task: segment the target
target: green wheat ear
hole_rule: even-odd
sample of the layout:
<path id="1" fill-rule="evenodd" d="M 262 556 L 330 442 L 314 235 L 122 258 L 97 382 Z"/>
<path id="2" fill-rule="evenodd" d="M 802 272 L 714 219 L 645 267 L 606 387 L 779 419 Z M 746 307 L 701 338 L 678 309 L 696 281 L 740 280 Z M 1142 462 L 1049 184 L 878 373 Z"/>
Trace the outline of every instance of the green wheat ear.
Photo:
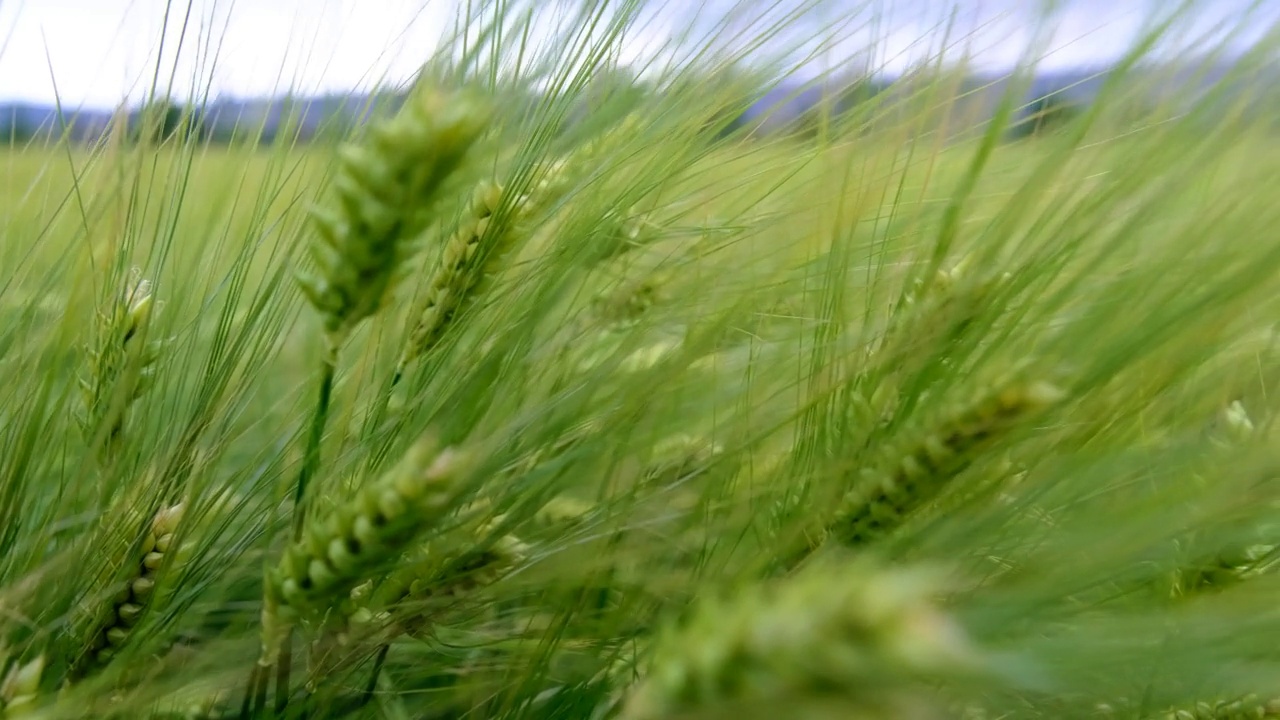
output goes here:
<path id="1" fill-rule="evenodd" d="M 90 438 L 105 425 L 107 448 L 113 447 L 120 437 L 130 407 L 152 384 L 154 365 L 159 353 L 159 343 L 147 337 L 154 309 L 151 282 L 141 277 L 141 268 L 134 268 L 127 283 L 109 307 L 99 313 L 96 337 L 87 347 L 88 374 L 79 380 L 84 406 L 81 427 Z"/>
<path id="2" fill-rule="evenodd" d="M 432 541 L 415 548 L 401 558 L 395 569 L 375 589 L 372 579 L 355 587 L 326 620 L 326 632 L 312 644 L 313 657 L 312 685 L 354 657 L 360 657 L 359 649 L 390 641 L 404 634 L 420 637 L 429 635 L 438 619 L 479 591 L 501 578 L 528 556 L 529 548 L 515 536 L 506 535 L 485 546 L 465 544 L 461 547 L 452 547 Z"/>
<path id="3" fill-rule="evenodd" d="M 417 310 L 417 320 L 409 334 L 409 339 L 400 359 L 397 372 L 398 377 L 409 364 L 433 350 L 449 328 L 456 315 L 464 309 L 470 299 L 484 290 L 486 275 L 494 270 L 515 239 L 512 223 L 515 217 L 500 218 L 496 215 L 504 203 L 506 192 L 503 186 L 487 180 L 477 185 L 459 223 L 444 245 L 440 259 L 428 283 L 423 304 Z M 512 215 L 519 216 L 528 202 L 523 198 L 516 198 L 512 204 Z"/>
<path id="4" fill-rule="evenodd" d="M 133 563 L 129 576 L 100 624 L 95 626 L 91 640 L 91 655 L 84 658 L 76 671 L 85 671 L 108 664 L 116 654 L 133 637 L 133 631 L 152 602 L 163 565 L 181 564 L 189 555 L 191 547 L 178 547 L 177 533 L 185 511 L 185 505 L 181 503 L 159 509 L 148 525 L 138 555 L 132 559 Z"/>
<path id="5" fill-rule="evenodd" d="M 1239 400 L 1234 400 L 1222 411 L 1220 420 L 1212 437 L 1212 441 L 1217 445 L 1229 448 L 1251 439 L 1255 436 L 1256 430 L 1255 426 L 1247 411 Z"/>
<path id="6" fill-rule="evenodd" d="M 431 88 L 419 88 L 395 117 L 372 128 L 368 142 L 346 146 L 340 153 L 340 167 L 334 182 L 337 195 L 337 207 L 312 209 L 311 216 L 318 236 L 310 249 L 318 271 L 295 273 L 300 286 L 312 306 L 322 315 L 331 344 L 338 345 L 356 325 L 381 309 L 406 250 L 407 241 L 427 227 L 433 202 L 443 183 L 460 165 L 488 123 L 491 108 L 477 98 L 460 94 L 449 95 Z"/>
<path id="7" fill-rule="evenodd" d="M 847 546 L 865 545 L 888 535 L 901 526 L 909 515 L 940 496 L 954 478 L 967 468 L 976 454 L 989 448 L 1016 428 L 1063 401 L 1067 393 L 1048 381 L 1011 379 L 984 386 L 967 402 L 955 405 L 902 440 L 888 443 L 878 451 L 875 458 L 852 478 L 852 486 L 839 503 L 832 522 L 783 556 L 784 567 L 792 567 L 829 540 Z"/>
<path id="8" fill-rule="evenodd" d="M 15 664 L 0 683 L 0 718 L 17 718 L 30 710 L 37 700 L 46 662 L 46 657 L 42 654 L 25 664 Z"/>
<path id="9" fill-rule="evenodd" d="M 614 327 L 631 325 L 662 299 L 664 287 L 670 282 L 672 272 L 656 271 L 627 281 L 598 294 L 592 300 L 594 318 L 607 326 Z"/>
<path id="10" fill-rule="evenodd" d="M 268 572 L 263 611 L 264 652 L 261 665 L 273 665 L 282 643 L 296 621 L 319 621 L 379 569 L 402 555 L 415 538 L 427 531 L 453 507 L 460 491 L 458 481 L 468 462 L 464 453 L 453 449 L 438 450 L 431 440 L 425 439 L 412 447 L 390 472 L 362 488 L 353 499 L 337 508 L 326 518 L 308 518 L 298 538 L 287 547 L 277 567 Z"/>
<path id="11" fill-rule="evenodd" d="M 764 718 L 767 706 L 789 717 L 908 717 L 896 712 L 919 698 L 915 682 L 960 676 L 983 669 L 982 659 L 956 624 L 933 605 L 934 576 L 918 570 L 886 570 L 861 562 L 854 565 L 814 565 L 786 579 L 741 590 L 734 595 L 700 600 L 684 624 L 668 628 L 656 638 L 646 673 L 624 703 L 621 716 L 624 720 L 675 717 L 732 708 Z M 832 714 L 805 712 L 806 700 L 825 697 Z"/>
<path id="12" fill-rule="evenodd" d="M 1256 695 L 1249 695 L 1235 700 L 1220 700 L 1212 702 L 1201 701 L 1191 707 L 1168 711 L 1160 720 L 1248 720 L 1280 717 L 1280 700 L 1264 700 Z"/>

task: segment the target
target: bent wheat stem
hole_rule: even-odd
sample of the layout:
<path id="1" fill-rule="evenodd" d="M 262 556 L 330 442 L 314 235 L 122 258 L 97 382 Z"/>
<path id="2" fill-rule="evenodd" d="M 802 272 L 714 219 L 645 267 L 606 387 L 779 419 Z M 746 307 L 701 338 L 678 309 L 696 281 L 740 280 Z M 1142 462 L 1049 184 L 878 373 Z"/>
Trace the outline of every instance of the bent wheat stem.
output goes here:
<path id="1" fill-rule="evenodd" d="M 321 445 L 329 413 L 336 370 L 336 355 L 331 349 L 322 357 L 316 407 L 309 427 L 303 462 L 295 482 L 293 536 L 295 541 L 300 537 L 306 517 L 304 502 L 306 498 L 306 490 L 310 480 L 319 467 Z"/>

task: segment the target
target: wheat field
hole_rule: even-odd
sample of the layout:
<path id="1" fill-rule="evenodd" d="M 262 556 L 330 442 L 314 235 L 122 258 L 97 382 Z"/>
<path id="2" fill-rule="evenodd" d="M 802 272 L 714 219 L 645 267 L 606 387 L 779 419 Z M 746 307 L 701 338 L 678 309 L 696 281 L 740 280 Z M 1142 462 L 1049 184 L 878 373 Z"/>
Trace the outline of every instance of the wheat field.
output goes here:
<path id="1" fill-rule="evenodd" d="M 1088 110 L 1026 138 L 1009 132 L 1023 101 L 1012 90 L 981 120 L 954 74 L 922 68 L 904 93 L 886 93 L 805 133 L 730 131 L 716 124 L 753 95 L 691 60 L 643 105 L 592 99 L 587 123 L 575 118 L 589 77 L 608 65 L 635 3 L 582 3 L 610 32 L 525 54 L 514 33 L 493 31 L 426 65 L 397 108 L 386 108 L 341 143 L 208 144 L 178 137 L 140 140 L 117 128 L 93 145 L 56 139 L 0 149 L 0 718 L 965 718 L 1258 718 L 1280 716 L 1279 630 L 1274 379 L 1280 379 L 1280 207 L 1274 201 L 1280 145 L 1269 117 L 1246 109 L 1230 76 L 1201 94 L 1135 109 L 1141 62 L 1164 26 L 1126 58 Z M 538 84 L 509 71 L 515 57 L 547 74 L 531 111 L 510 100 Z M 1271 61 L 1266 43 L 1241 63 L 1241 77 Z M 516 4 L 495 3 L 497 18 L 521 28 Z"/>

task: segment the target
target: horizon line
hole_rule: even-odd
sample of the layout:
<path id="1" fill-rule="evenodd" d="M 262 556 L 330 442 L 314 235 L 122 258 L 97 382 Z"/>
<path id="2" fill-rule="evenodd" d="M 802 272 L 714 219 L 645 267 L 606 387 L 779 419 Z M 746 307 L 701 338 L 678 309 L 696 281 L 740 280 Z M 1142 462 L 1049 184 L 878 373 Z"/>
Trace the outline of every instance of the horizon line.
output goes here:
<path id="1" fill-rule="evenodd" d="M 387 84 L 370 88 L 320 89 L 310 93 L 236 94 L 229 92 L 201 94 L 199 98 L 183 99 L 171 94 L 157 93 L 153 99 L 187 106 L 212 106 L 224 103 L 267 103 L 293 98 L 308 101 L 327 99 L 367 98 L 378 93 L 398 94 L 405 91 L 404 85 Z M 0 106 L 23 106 L 55 109 L 59 107 L 77 113 L 91 112 L 112 113 L 140 108 L 152 99 L 132 101 L 126 97 L 114 105 L 87 102 L 73 105 L 58 97 L 36 99 L 20 96 L 0 97 Z M 1104 75 L 1115 68 L 1117 60 L 1090 62 L 1033 71 L 1033 78 L 1060 75 Z M 1014 76 L 1021 69 L 1017 64 L 1002 68 L 972 68 L 965 74 L 969 77 L 996 80 Z M 830 80 L 842 81 L 848 77 L 837 74 L 830 74 L 823 77 L 805 78 L 796 73 L 773 83 L 780 86 L 790 81 L 795 85 L 816 87 Z M 861 77 L 893 82 L 912 75 L 912 71 L 884 71 L 865 73 Z M 1214 60 L 1213 65 L 1233 65 L 1240 57 L 1219 57 Z M 206 97 L 208 102 L 190 102 Z M 1160 65 L 1175 64 L 1163 60 Z M 1148 64 L 1140 62 L 1137 68 Z"/>

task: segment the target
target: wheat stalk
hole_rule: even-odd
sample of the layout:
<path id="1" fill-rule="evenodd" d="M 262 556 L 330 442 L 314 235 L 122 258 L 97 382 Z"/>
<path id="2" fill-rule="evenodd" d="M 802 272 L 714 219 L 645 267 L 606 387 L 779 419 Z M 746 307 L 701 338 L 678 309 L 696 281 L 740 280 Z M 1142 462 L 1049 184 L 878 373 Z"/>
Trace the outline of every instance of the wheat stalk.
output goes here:
<path id="1" fill-rule="evenodd" d="M 326 347 L 319 360 L 320 378 L 316 406 L 310 420 L 303 460 L 294 488 L 294 541 L 301 540 L 306 522 L 307 488 L 320 463 L 320 448 L 329 414 L 339 349 L 357 325 L 382 309 L 406 257 L 409 241 L 426 227 L 441 187 L 462 163 L 482 133 L 490 116 L 490 108 L 473 96 L 443 93 L 421 83 L 395 117 L 371 129 L 369 144 L 344 146 L 335 183 L 338 203 L 335 209 L 313 208 L 311 215 L 317 238 L 310 248 L 317 272 L 294 272 L 300 289 L 323 320 Z M 277 682 L 277 706 L 286 703 L 290 659 L 285 657 Z M 264 687 L 260 669 L 255 669 L 251 687 Z M 264 648 L 264 656 L 275 660 L 275 652 Z M 292 627 L 285 623 L 286 637 Z"/>

